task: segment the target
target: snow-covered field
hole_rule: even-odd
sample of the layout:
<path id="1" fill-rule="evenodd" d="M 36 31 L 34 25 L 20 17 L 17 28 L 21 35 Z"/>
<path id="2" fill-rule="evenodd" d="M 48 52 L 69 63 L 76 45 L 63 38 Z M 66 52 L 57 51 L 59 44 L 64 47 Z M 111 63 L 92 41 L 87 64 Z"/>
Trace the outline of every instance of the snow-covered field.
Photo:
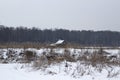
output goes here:
<path id="1" fill-rule="evenodd" d="M 60 63 L 51 64 L 51 65 L 45 67 L 41 67 L 38 69 L 34 67 L 32 62 L 30 63 L 20 63 L 13 61 L 11 62 L 6 64 L 0 63 L 0 80 L 119 80 L 120 78 L 120 68 L 119 66 L 111 65 L 112 66 L 106 65 L 101 65 L 93 66 L 89 64 L 86 64 L 81 61 L 74 62 L 70 62 L 64 61 Z M 12 50 L 14 51 L 16 55 L 15 56 L 19 57 L 19 54 L 25 50 L 23 49 L 0 49 L 0 56 L 2 56 L 2 58 L 7 59 L 8 57 L 7 52 L 8 54 L 8 50 Z M 97 51 L 98 50 L 90 49 L 74 49 L 70 48 L 67 50 L 69 50 L 71 54 L 75 54 L 76 56 L 81 54 L 87 51 L 89 51 L 91 54 L 93 51 Z M 50 49 L 45 49 L 41 48 L 43 49 L 26 49 L 37 53 L 37 55 L 41 55 L 44 52 L 49 53 L 50 51 Z M 107 49 L 103 51 L 105 51 L 112 54 L 109 55 L 118 55 L 120 52 L 120 50 L 119 49 L 107 50 Z M 60 49 L 58 48 L 53 50 L 55 51 L 53 52 L 61 54 L 63 53 L 65 49 Z"/>
<path id="2" fill-rule="evenodd" d="M 0 64 L 0 76 L 1 74 L 0 79 L 3 80 L 118 80 L 120 79 L 120 75 L 119 74 L 120 68 L 118 67 L 113 66 L 112 68 L 108 67 L 102 69 L 102 71 L 98 70 L 96 70 L 98 69 L 91 66 L 80 65 L 79 68 L 80 66 L 80 68 L 77 73 L 76 67 L 77 69 L 77 64 L 75 63 L 68 63 L 72 66 L 68 68 L 66 68 L 62 65 L 64 64 L 59 65 L 55 65 L 51 66 L 46 69 L 36 70 L 32 68 L 28 65 L 20 64 Z M 113 72 L 112 70 L 113 68 Z"/>
<path id="3" fill-rule="evenodd" d="M 0 76 L 1 74 L 0 79 L 3 80 L 66 80 L 64 79 L 69 80 L 74 80 L 74 78 L 70 77 L 70 76 L 58 74 L 59 75 L 53 75 L 41 74 L 41 71 L 37 70 L 28 69 L 28 67 L 21 68 L 23 67 L 23 65 L 17 64 L 0 64 Z"/>

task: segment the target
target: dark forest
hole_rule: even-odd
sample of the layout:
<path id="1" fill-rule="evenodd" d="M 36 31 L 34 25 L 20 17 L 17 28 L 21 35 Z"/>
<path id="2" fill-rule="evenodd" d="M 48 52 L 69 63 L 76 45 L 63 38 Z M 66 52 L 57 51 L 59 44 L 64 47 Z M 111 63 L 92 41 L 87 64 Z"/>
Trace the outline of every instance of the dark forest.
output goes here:
<path id="1" fill-rule="evenodd" d="M 97 31 L 87 30 L 89 31 L 85 30 L 79 31 L 73 30 L 69 31 L 71 30 L 59 29 L 46 29 L 42 30 L 38 28 L 32 27 L 34 28 L 18 27 L 17 28 L 11 27 L 7 27 L 3 25 L 0 25 L 0 43 L 10 43 L 14 42 L 15 43 L 32 42 L 47 43 L 51 43 L 57 41 L 58 39 L 62 39 L 70 43 L 73 43 L 81 45 L 92 46 L 94 45 L 99 46 L 120 46 L 120 32 L 110 31 Z"/>

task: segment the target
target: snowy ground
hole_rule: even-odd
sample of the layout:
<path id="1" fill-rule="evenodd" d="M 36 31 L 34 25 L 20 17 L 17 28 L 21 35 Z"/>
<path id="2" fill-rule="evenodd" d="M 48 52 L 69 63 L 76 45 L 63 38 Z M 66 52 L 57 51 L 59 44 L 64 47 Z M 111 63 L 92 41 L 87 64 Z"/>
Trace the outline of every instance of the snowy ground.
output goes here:
<path id="1" fill-rule="evenodd" d="M 63 61 L 63 62 L 50 65 L 46 67 L 42 67 L 39 69 L 34 68 L 32 63 L 28 64 L 20 64 L 13 62 L 7 63 L 9 64 L 4 64 L 0 63 L 0 80 L 120 80 L 120 68 L 119 66 L 115 66 L 111 65 L 111 66 L 106 65 L 102 66 L 103 65 L 98 65 L 94 67 L 90 65 L 84 64 L 81 63 L 83 62 L 69 62 Z M 96 50 L 94 49 L 76 49 L 70 48 L 67 50 L 69 50 L 71 54 L 75 54 L 78 55 L 84 53 L 86 51 L 92 52 Z M 37 55 L 41 55 L 44 52 L 49 53 L 50 51 L 50 49 L 26 49 L 32 51 L 33 51 L 37 53 Z M 106 49 L 105 51 L 111 53 L 111 55 L 118 55 L 120 52 L 120 50 L 119 49 L 109 50 Z M 1 57 L 2 55 L 5 60 L 8 56 L 7 55 L 8 50 L 6 49 L 0 49 Z M 54 52 L 61 54 L 64 52 L 64 49 L 61 49 L 57 48 L 59 49 L 54 49 Z M 17 55 L 21 52 L 23 52 L 23 49 L 11 49 L 14 50 Z M 66 68 L 66 62 L 68 66 Z"/>
<path id="2" fill-rule="evenodd" d="M 31 67 L 29 66 L 31 65 L 23 64 L 25 65 L 21 64 L 0 64 L 0 76 L 1 74 L 0 79 L 3 80 L 119 80 L 120 78 L 120 76 L 118 72 L 120 71 L 120 68 L 119 67 L 115 67 L 113 66 L 112 68 L 108 67 L 102 69 L 102 71 L 96 70 L 98 69 L 91 66 L 78 65 L 80 66 L 80 69 L 77 73 L 76 70 L 76 65 L 77 67 L 76 63 L 68 63 L 72 66 L 68 68 L 68 70 L 62 65 L 64 64 L 58 65 L 53 65 L 45 69 L 40 70 L 36 70 Z M 112 70 L 113 67 L 113 72 Z M 109 73 L 110 71 L 110 75 Z M 81 74 L 82 73 L 84 74 Z M 117 74 L 119 75 L 116 75 Z"/>
<path id="3" fill-rule="evenodd" d="M 35 71 L 31 69 L 32 70 L 29 70 L 25 68 L 26 69 L 21 69 L 21 66 L 23 65 L 13 64 L 0 64 L 0 72 L 1 78 L 0 76 L 1 80 L 77 80 L 69 76 L 65 75 L 57 74 L 59 75 L 54 75 L 40 74 L 42 73 L 38 70 L 36 71 L 35 69 Z"/>

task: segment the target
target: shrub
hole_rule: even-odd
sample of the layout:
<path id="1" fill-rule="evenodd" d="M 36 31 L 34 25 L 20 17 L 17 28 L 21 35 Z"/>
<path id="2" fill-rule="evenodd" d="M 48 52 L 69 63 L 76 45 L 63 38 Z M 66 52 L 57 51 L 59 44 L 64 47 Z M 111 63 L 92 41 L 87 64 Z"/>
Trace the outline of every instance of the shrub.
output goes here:
<path id="1" fill-rule="evenodd" d="M 43 56 L 40 56 L 38 60 L 34 61 L 33 66 L 33 67 L 37 67 L 38 69 L 42 67 L 44 67 L 48 65 L 48 60 L 45 55 L 41 55 Z"/>
<path id="2" fill-rule="evenodd" d="M 36 53 L 31 51 L 26 51 L 25 50 L 24 57 L 27 62 L 34 61 L 36 58 Z"/>

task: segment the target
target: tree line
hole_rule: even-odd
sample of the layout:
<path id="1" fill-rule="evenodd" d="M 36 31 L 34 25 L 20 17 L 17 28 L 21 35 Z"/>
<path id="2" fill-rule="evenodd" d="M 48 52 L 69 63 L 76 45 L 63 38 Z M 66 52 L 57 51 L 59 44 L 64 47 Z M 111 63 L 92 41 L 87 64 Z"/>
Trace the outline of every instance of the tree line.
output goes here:
<path id="1" fill-rule="evenodd" d="M 81 45 L 91 46 L 95 45 L 96 46 L 120 46 L 120 32 L 112 31 L 97 31 L 87 30 L 89 31 L 84 30 L 80 31 L 74 30 L 56 29 L 52 30 L 54 29 L 48 29 L 42 30 L 34 27 L 32 28 L 20 27 L 14 28 L 16 27 L 7 27 L 3 25 L 0 25 L 0 43 L 10 43 L 14 42 L 18 43 L 27 42 L 33 42 L 46 43 L 50 43 L 55 42 L 59 39 L 62 39 L 70 43 L 73 43 Z"/>

